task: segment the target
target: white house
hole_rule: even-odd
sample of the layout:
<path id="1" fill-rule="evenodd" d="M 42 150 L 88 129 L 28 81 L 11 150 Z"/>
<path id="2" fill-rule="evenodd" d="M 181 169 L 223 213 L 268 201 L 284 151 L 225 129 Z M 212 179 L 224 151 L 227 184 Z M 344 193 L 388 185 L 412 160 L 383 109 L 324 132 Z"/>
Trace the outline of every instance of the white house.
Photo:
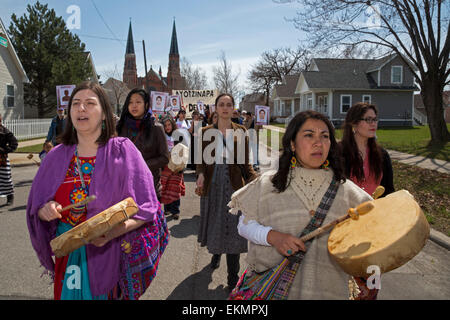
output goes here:
<path id="1" fill-rule="evenodd" d="M 10 40 L 3 22 L 0 17 L 0 113 L 5 120 L 10 119 L 23 119 L 25 114 L 24 109 L 24 91 L 23 84 L 30 82 L 16 52 Z"/>

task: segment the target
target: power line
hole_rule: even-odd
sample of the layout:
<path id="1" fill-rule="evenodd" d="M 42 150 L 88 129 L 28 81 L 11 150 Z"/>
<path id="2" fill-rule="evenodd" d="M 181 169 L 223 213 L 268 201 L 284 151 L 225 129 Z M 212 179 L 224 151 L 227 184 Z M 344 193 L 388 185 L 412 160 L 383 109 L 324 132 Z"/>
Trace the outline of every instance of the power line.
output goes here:
<path id="1" fill-rule="evenodd" d="M 123 47 L 124 45 L 117 37 L 109 26 L 106 22 L 96 5 L 94 1 L 95 0 L 91 0 L 92 3 L 98 14 L 105 25 L 110 32 L 113 36 L 115 38 L 112 40 L 115 40 L 119 42 Z"/>
<path id="2" fill-rule="evenodd" d="M 128 40 L 113 38 L 105 37 L 101 36 L 97 36 L 84 34 L 77 34 L 78 36 L 83 37 L 93 38 L 96 39 L 109 40 L 116 41 L 125 42 Z M 143 41 L 136 40 L 132 41 L 136 43 L 140 43 Z"/>

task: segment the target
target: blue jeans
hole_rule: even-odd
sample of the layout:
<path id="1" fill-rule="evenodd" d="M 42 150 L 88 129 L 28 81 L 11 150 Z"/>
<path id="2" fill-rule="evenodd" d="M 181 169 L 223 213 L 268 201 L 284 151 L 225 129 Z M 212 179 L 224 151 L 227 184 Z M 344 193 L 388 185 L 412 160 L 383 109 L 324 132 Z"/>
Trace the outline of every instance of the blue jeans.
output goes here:
<path id="1" fill-rule="evenodd" d="M 169 204 L 165 204 L 164 206 L 164 210 L 166 213 L 179 214 L 180 212 L 180 208 L 179 210 L 180 204 L 180 199 L 178 199 Z"/>

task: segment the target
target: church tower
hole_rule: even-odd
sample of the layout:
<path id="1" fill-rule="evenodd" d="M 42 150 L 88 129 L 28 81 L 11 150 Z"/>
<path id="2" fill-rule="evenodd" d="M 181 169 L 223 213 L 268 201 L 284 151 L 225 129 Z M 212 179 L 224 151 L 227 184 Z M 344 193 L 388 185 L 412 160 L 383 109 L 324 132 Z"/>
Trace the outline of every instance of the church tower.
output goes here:
<path id="1" fill-rule="evenodd" d="M 123 74 L 123 82 L 126 83 L 129 88 L 134 88 L 138 86 L 137 72 L 136 61 L 136 57 L 134 49 L 134 45 L 132 31 L 131 21 L 130 20 L 127 42 L 125 57 L 124 69 Z"/>
<path id="2" fill-rule="evenodd" d="M 168 89 L 170 93 L 175 89 L 184 89 L 185 85 L 184 80 L 181 76 L 180 69 L 180 60 L 178 48 L 175 20 L 174 19 L 173 26 L 172 35 L 170 48 L 169 55 L 169 63 L 167 77 L 167 81 Z"/>

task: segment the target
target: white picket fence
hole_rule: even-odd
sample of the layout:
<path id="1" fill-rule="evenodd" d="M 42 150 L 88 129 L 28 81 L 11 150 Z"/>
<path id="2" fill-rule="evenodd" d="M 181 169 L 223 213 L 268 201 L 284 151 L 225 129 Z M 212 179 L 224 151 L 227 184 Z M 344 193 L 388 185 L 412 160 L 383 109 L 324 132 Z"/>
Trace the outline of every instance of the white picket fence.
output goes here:
<path id="1" fill-rule="evenodd" d="M 12 119 L 10 120 L 6 120 L 2 121 L 3 126 L 10 130 L 18 140 L 23 140 L 37 138 L 46 137 L 51 123 L 51 119 Z"/>

